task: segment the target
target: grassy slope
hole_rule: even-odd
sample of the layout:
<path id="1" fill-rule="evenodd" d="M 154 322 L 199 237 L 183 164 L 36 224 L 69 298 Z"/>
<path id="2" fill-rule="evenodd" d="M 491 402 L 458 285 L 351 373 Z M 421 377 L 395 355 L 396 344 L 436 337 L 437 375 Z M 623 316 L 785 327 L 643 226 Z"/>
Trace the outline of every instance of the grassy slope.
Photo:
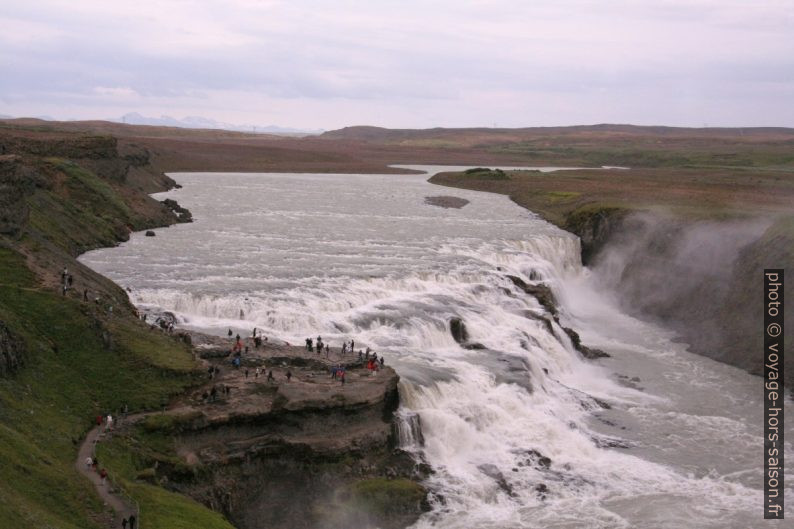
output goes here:
<path id="1" fill-rule="evenodd" d="M 98 458 L 113 468 L 124 487 L 140 504 L 147 506 L 145 511 L 147 529 L 229 529 L 230 525 L 222 515 L 204 508 L 188 497 L 168 491 L 154 483 L 156 474 L 153 465 L 164 464 L 179 468 L 182 472 L 195 473 L 202 470 L 186 466 L 175 454 L 173 437 L 161 432 L 151 432 L 141 427 L 136 427 L 132 433 L 122 436 L 117 436 L 110 442 L 101 444 L 98 449 Z"/>
<path id="2" fill-rule="evenodd" d="M 123 292 L 92 272 L 83 269 L 70 257 L 88 248 L 114 243 L 126 234 L 126 225 L 137 227 L 152 222 L 133 211 L 117 189 L 122 184 L 105 179 L 68 160 L 30 158 L 26 163 L 48 183 L 25 198 L 31 214 L 20 238 L 0 237 L 0 319 L 26 343 L 25 367 L 9 378 L 0 378 L 0 528 L 87 528 L 104 526 L 103 508 L 91 485 L 73 469 L 78 444 L 98 413 L 114 412 L 126 403 L 132 411 L 155 408 L 199 380 L 192 354 L 184 344 L 142 325 L 123 302 Z M 129 482 L 128 489 L 140 503 L 146 527 L 185 527 L 186 519 L 196 527 L 231 528 L 222 518 L 197 503 L 153 485 Z M 84 303 L 76 293 L 63 297 L 52 286 L 62 265 L 76 272 L 77 290 L 90 283 L 93 292 L 105 288 L 102 304 Z M 118 303 L 111 317 L 107 304 L 115 297 Z M 124 469 L 108 466 L 110 472 L 123 474 Z"/>
<path id="3" fill-rule="evenodd" d="M 430 182 L 448 186 L 507 194 L 517 203 L 539 214 L 547 220 L 562 227 L 570 227 L 576 216 L 610 208 L 629 210 L 655 209 L 662 208 L 687 218 L 720 218 L 764 214 L 778 215 L 791 211 L 790 205 L 794 199 L 794 171 L 759 171 L 743 169 L 640 168 L 625 170 L 582 170 L 545 173 L 530 171 L 510 172 L 507 179 L 486 178 L 479 174 L 447 173 L 436 175 Z"/>

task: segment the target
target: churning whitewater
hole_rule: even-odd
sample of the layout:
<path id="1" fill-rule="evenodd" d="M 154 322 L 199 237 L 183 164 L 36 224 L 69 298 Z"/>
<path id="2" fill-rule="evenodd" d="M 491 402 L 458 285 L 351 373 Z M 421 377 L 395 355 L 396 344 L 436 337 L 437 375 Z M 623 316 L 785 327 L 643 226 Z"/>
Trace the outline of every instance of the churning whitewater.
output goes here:
<path id="1" fill-rule="evenodd" d="M 434 491 L 433 510 L 417 522 L 419 528 L 745 528 L 759 525 L 761 513 L 761 399 L 759 380 L 736 369 L 689 354 L 664 331 L 623 314 L 598 287 L 597 275 L 581 267 L 578 240 L 498 195 L 442 188 L 426 183 L 427 175 L 247 174 L 180 173 L 173 176 L 184 188 L 156 196 L 174 198 L 191 210 L 196 222 L 158 230 L 154 239 L 138 233 L 120 247 L 89 252 L 81 261 L 131 290 L 132 301 L 145 310 L 175 312 L 182 326 L 224 335 L 229 327 L 247 333 L 255 326 L 271 338 L 296 344 L 318 334 L 335 348 L 351 339 L 380 353 L 402 376 L 401 443 L 434 467 L 428 486 Z M 509 274 L 529 284 L 546 283 L 558 299 L 561 323 L 579 330 L 585 343 L 609 351 L 612 359 L 584 360 L 542 304 L 515 285 Z M 470 201 L 461 210 L 426 204 L 427 195 L 449 194 Z M 451 336 L 451 321 L 464 321 L 468 343 L 460 343 Z M 430 172 L 459 168 L 415 167 Z"/>

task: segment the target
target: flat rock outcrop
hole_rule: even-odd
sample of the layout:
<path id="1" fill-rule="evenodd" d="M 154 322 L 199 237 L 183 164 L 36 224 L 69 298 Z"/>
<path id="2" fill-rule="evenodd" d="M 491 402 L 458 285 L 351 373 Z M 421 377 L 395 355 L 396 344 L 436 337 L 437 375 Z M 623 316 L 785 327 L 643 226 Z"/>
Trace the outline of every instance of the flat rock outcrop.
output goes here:
<path id="1" fill-rule="evenodd" d="M 231 340 L 190 333 L 200 357 L 207 359 L 207 383 L 182 398 L 171 411 L 148 418 L 142 427 L 172 434 L 184 466 L 174 467 L 160 466 L 157 471 L 172 489 L 188 495 L 223 513 L 240 528 L 385 527 L 404 527 L 414 522 L 427 507 L 426 490 L 417 482 L 427 476 L 428 468 L 396 446 L 394 410 L 399 406 L 398 375 L 388 366 L 372 372 L 355 356 L 334 350 L 327 356 L 279 343 L 267 342 L 257 349 L 252 340 L 244 340 L 249 349 L 240 354 L 240 367 L 232 366 Z M 376 486 L 396 495 L 394 505 L 378 509 L 360 495 Z M 345 383 L 331 375 L 333 367 L 346 366 Z"/>

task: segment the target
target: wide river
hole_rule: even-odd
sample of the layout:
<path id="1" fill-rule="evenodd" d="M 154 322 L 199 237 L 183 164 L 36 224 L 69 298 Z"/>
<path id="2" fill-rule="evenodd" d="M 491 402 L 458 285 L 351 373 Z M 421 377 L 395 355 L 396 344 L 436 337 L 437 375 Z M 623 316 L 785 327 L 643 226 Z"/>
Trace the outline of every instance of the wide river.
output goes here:
<path id="1" fill-rule="evenodd" d="M 334 347 L 349 339 L 378 351 L 401 374 L 402 419 L 420 418 L 424 443 L 404 431 L 404 447 L 422 455 L 436 471 L 426 484 L 442 498 L 417 524 L 417 528 L 727 528 L 794 527 L 762 519 L 762 379 L 689 352 L 669 332 L 625 315 L 599 287 L 597 274 L 581 266 L 578 240 L 499 195 L 445 188 L 427 183 L 427 175 L 179 173 L 172 175 L 184 188 L 156 196 L 174 199 L 192 211 L 196 222 L 159 229 L 155 238 L 138 233 L 119 247 L 92 251 L 80 260 L 132 291 L 131 298 L 143 310 L 175 312 L 182 326 L 224 335 L 229 327 L 249 334 L 255 326 L 272 338 L 297 343 L 319 334 Z M 550 285 L 559 302 L 562 323 L 579 331 L 585 344 L 606 350 L 612 358 L 584 361 L 556 323 L 550 330 L 540 318 L 544 309 L 506 278 L 507 274 Z M 472 341 L 486 349 L 465 349 L 451 338 L 450 319 L 462 318 Z M 447 209 L 425 203 L 425 196 L 453 195 L 471 202 L 461 209 Z M 794 417 L 787 415 L 787 439 L 794 440 Z M 453 167 L 415 167 L 432 173 Z M 787 505 L 794 504 L 794 489 L 787 488 Z"/>

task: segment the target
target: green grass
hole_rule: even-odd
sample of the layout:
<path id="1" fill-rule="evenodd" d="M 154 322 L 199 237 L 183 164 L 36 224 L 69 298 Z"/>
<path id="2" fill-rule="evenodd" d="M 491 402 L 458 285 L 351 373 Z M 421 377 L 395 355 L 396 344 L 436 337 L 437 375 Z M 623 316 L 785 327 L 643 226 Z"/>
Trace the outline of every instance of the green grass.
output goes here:
<path id="1" fill-rule="evenodd" d="M 222 515 L 207 508 L 195 501 L 185 496 L 164 489 L 158 486 L 143 484 L 128 484 L 129 490 L 142 505 L 141 518 L 147 529 L 235 529 Z"/>
<path id="2" fill-rule="evenodd" d="M 100 245 L 112 245 L 127 234 L 126 222 L 127 218 L 120 211 L 116 211 L 100 200 L 90 201 L 83 198 L 64 199 L 53 191 L 42 190 L 26 199 L 30 208 L 29 226 L 36 233 L 72 254 L 77 254 Z"/>
<path id="3" fill-rule="evenodd" d="M 552 191 L 548 193 L 549 200 L 553 202 L 567 202 L 579 198 L 582 194 L 578 192 L 564 191 Z"/>
<path id="4" fill-rule="evenodd" d="M 130 218 L 132 214 L 129 208 L 113 189 L 113 188 L 94 173 L 83 168 L 71 161 L 58 158 L 46 158 L 44 161 L 65 174 L 68 178 L 66 182 L 71 198 L 81 202 L 97 203 L 115 213 L 121 213 L 126 218 Z"/>
<path id="5" fill-rule="evenodd" d="M 107 322 L 94 313 L 95 307 L 46 291 L 3 285 L 0 289 L 0 319 L 25 341 L 28 350 L 24 368 L 12 378 L 0 379 L 0 528 L 48 527 L 83 528 L 98 527 L 95 517 L 102 507 L 90 483 L 76 473 L 73 467 L 77 447 L 96 414 L 117 410 L 126 403 L 132 411 L 159 407 L 163 401 L 199 380 L 190 352 L 183 344 L 159 333 L 150 334 L 146 327 L 132 320 Z M 1 250 L 0 266 L 5 278 L 14 283 L 29 286 L 33 284 L 32 274 L 25 268 L 21 257 L 7 250 Z M 170 502 L 178 511 L 189 501 L 168 493 L 160 499 L 164 510 Z M 111 332 L 113 347 L 107 348 L 102 338 L 102 332 Z M 141 501 L 155 493 L 146 491 Z"/>
<path id="6" fill-rule="evenodd" d="M 222 529 L 233 529 L 232 525 L 220 514 L 212 511 L 190 498 L 169 491 L 158 485 L 163 476 L 162 469 L 168 469 L 169 474 L 194 475 L 204 469 L 190 467 L 175 454 L 173 438 L 160 428 L 155 431 L 148 428 L 151 419 L 160 426 L 160 420 L 169 415 L 155 415 L 147 418 L 143 426 L 129 436 L 117 436 L 111 441 L 98 446 L 98 458 L 112 468 L 118 481 L 139 503 L 141 510 L 141 518 L 147 528 L 164 529 L 191 529 L 195 528 Z"/>
<path id="7" fill-rule="evenodd" d="M 490 148 L 491 152 L 523 155 L 529 160 L 539 160 L 564 164 L 574 164 L 587 167 L 616 166 L 658 168 L 662 167 L 695 168 L 701 167 L 722 168 L 770 168 L 784 170 L 794 168 L 794 151 L 791 144 L 732 144 L 722 145 L 716 143 L 707 147 L 694 146 L 686 148 L 664 144 L 647 144 L 635 139 L 624 145 L 609 144 L 599 145 L 576 145 L 544 146 L 536 142 L 518 142 L 501 145 Z"/>
<path id="8" fill-rule="evenodd" d="M 25 258 L 15 251 L 8 248 L 0 247 L 0 284 L 5 286 L 32 287 L 36 284 L 36 279 L 34 274 L 25 266 Z"/>
<path id="9" fill-rule="evenodd" d="M 169 370 L 180 372 L 190 372 L 195 368 L 196 364 L 189 347 L 176 339 L 157 330 L 152 330 L 146 325 L 141 325 L 139 321 L 126 318 L 118 318 L 109 321 L 108 326 L 114 336 L 125 349 L 137 352 L 137 356 L 147 364 Z"/>
<path id="10" fill-rule="evenodd" d="M 508 180 L 509 176 L 505 172 L 500 169 L 494 169 L 479 167 L 477 168 L 472 168 L 467 170 L 463 173 L 466 177 L 481 180 Z"/>
<path id="11" fill-rule="evenodd" d="M 355 482 L 351 487 L 352 502 L 367 512 L 378 517 L 382 517 L 414 511 L 417 504 L 423 501 L 426 495 L 426 490 L 419 483 L 406 479 L 396 479 L 374 478 Z"/>
<path id="12" fill-rule="evenodd" d="M 164 413 L 148 416 L 142 422 L 143 429 L 148 432 L 152 432 L 175 433 L 188 426 L 194 421 L 202 416 L 201 412 L 196 410 L 196 412 L 179 414 Z"/>
<path id="13" fill-rule="evenodd" d="M 71 271 L 78 266 L 69 257 L 91 248 L 114 244 L 126 237 L 129 227 L 158 222 L 145 215 L 157 213 L 156 208 L 134 212 L 123 196 L 129 190 L 70 161 L 58 158 L 32 160 L 27 168 L 37 173 L 28 183 L 34 191 L 24 196 L 30 213 L 19 240 L 0 235 L 0 321 L 25 344 L 22 368 L 0 381 L 0 529 L 48 528 L 91 529 L 106 526 L 104 508 L 91 483 L 74 470 L 78 447 L 98 414 L 115 413 L 125 404 L 131 412 L 158 409 L 172 397 L 204 380 L 189 347 L 175 338 L 150 329 L 122 306 L 112 317 L 101 307 L 41 287 L 49 282 L 37 277 L 20 251 L 27 253 L 35 269 L 50 274 L 49 284 L 57 280 L 55 269 L 66 263 Z M 131 475 L 123 457 L 112 457 L 100 443 L 101 462 L 141 504 L 145 528 L 203 527 L 225 529 L 231 527 L 216 513 L 187 498 L 134 478 L 146 469 L 146 461 L 137 462 Z M 182 472 L 194 472 L 176 456 L 169 438 L 161 434 L 130 438 L 130 446 L 137 445 L 146 458 Z M 110 282 L 95 275 L 84 280 L 106 298 L 114 296 Z M 125 161 L 108 156 L 111 170 L 122 171 Z"/>

